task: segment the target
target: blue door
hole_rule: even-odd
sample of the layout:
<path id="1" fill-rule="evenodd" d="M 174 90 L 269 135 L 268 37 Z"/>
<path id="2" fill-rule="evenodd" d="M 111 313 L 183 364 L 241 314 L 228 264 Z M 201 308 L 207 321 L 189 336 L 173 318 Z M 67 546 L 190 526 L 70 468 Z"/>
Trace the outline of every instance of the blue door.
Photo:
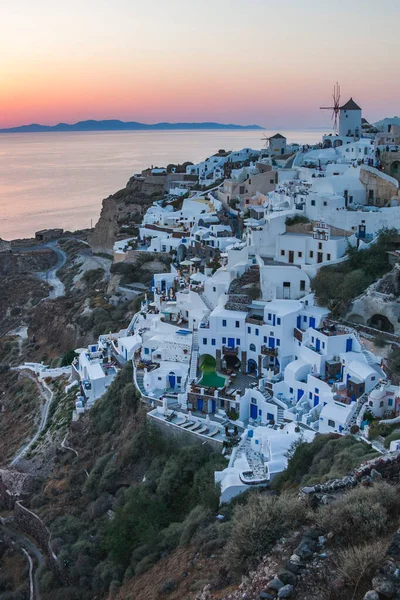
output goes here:
<path id="1" fill-rule="evenodd" d="M 169 380 L 170 386 L 171 388 L 175 388 L 176 378 L 174 374 L 170 374 L 169 376 Z"/>
<path id="2" fill-rule="evenodd" d="M 216 411 L 216 401 L 214 400 L 212 400 L 212 413 L 215 413 Z"/>
<path id="3" fill-rule="evenodd" d="M 199 398 L 197 400 L 197 409 L 198 411 L 202 411 L 203 409 L 203 399 Z"/>
<path id="4" fill-rule="evenodd" d="M 318 405 L 319 403 L 319 397 L 318 395 L 314 395 L 314 407 Z"/>
<path id="5" fill-rule="evenodd" d="M 320 339 L 318 338 L 316 338 L 316 350 L 319 351 L 320 349 Z"/>
<path id="6" fill-rule="evenodd" d="M 269 337 L 269 345 L 268 343 L 269 348 L 274 349 L 275 347 L 275 338 L 271 337 Z"/>
<path id="7" fill-rule="evenodd" d="M 304 390 L 298 389 L 297 394 L 297 401 L 299 401 L 304 394 Z"/>
<path id="8" fill-rule="evenodd" d="M 314 317 L 310 317 L 309 324 L 310 327 L 315 328 L 315 326 L 316 322 Z"/>
<path id="9" fill-rule="evenodd" d="M 350 338 L 349 337 L 346 341 L 346 352 L 351 352 L 352 350 L 352 341 L 354 341 Z"/>
<path id="10" fill-rule="evenodd" d="M 228 347 L 230 348 L 234 348 L 235 344 L 235 342 L 234 338 L 228 338 Z"/>
<path id="11" fill-rule="evenodd" d="M 300 329 L 301 329 L 301 316 L 298 316 L 297 319 L 297 328 Z"/>
<path id="12" fill-rule="evenodd" d="M 250 404 L 250 417 L 253 419 L 257 419 L 257 405 L 253 404 Z"/>

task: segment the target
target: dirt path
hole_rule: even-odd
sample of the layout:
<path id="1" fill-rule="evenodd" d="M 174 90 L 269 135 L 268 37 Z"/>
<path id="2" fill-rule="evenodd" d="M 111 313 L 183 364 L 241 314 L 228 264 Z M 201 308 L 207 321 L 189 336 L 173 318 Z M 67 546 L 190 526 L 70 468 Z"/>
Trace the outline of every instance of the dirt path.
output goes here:
<path id="1" fill-rule="evenodd" d="M 23 458 L 28 452 L 32 446 L 37 440 L 44 428 L 46 427 L 50 406 L 53 399 L 53 393 L 50 389 L 44 382 L 40 382 L 32 375 L 26 371 L 22 371 L 23 374 L 34 382 L 38 388 L 41 395 L 45 402 L 41 409 L 41 414 L 39 426 L 36 432 L 27 445 L 20 449 L 10 463 L 11 467 L 15 466 L 21 458 Z"/>

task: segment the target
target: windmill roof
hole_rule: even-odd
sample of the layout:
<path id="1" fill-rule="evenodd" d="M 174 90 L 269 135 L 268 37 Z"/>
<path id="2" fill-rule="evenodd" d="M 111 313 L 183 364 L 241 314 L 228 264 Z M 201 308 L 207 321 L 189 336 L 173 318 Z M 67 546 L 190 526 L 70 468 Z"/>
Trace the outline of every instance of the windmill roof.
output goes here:
<path id="1" fill-rule="evenodd" d="M 350 100 L 345 104 L 340 107 L 340 110 L 361 110 L 361 107 L 358 106 L 352 98 L 350 98 Z"/>
<path id="2" fill-rule="evenodd" d="M 287 139 L 284 136 L 278 133 L 276 134 L 273 136 L 272 135 L 270 139 L 276 139 L 278 138 L 283 139 Z"/>

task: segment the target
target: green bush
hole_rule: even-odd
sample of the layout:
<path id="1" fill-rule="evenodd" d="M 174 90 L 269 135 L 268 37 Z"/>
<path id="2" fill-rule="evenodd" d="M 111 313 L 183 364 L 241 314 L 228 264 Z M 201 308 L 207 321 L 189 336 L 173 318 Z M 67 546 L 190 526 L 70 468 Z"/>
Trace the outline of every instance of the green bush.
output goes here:
<path id="1" fill-rule="evenodd" d="M 317 513 L 316 520 L 319 527 L 326 533 L 331 532 L 345 541 L 352 544 L 374 539 L 385 535 L 388 531 L 400 512 L 400 505 L 397 488 L 386 483 L 381 483 L 369 488 L 359 487 L 347 493 L 342 497 L 327 507 L 321 507 Z"/>
<path id="2" fill-rule="evenodd" d="M 290 226 L 298 224 L 306 223 L 310 223 L 310 219 L 303 215 L 295 215 L 292 217 L 287 217 L 285 222 L 286 226 Z"/>
<path id="3" fill-rule="evenodd" d="M 237 569 L 244 570 L 256 564 L 271 548 L 282 535 L 304 524 L 307 518 L 307 510 L 304 504 L 295 496 L 284 494 L 278 497 L 258 493 L 250 494 L 247 504 L 236 507 L 233 521 L 231 538 L 227 548 L 227 557 L 230 565 Z"/>
<path id="4" fill-rule="evenodd" d="M 365 582 L 371 580 L 385 560 L 386 543 L 380 540 L 375 540 L 359 546 L 352 546 L 339 552 L 337 559 L 338 566 L 337 569 L 338 576 L 342 579 L 347 587 L 354 591 Z"/>

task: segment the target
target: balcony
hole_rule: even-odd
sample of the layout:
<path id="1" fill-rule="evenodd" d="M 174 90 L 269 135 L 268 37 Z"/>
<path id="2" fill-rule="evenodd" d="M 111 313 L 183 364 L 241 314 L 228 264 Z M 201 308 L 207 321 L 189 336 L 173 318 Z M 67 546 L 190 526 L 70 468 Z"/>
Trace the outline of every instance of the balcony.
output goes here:
<path id="1" fill-rule="evenodd" d="M 276 357 L 278 356 L 278 349 L 276 348 L 270 348 L 265 345 L 262 345 L 261 348 L 261 354 L 269 356 Z"/>
<path id="2" fill-rule="evenodd" d="M 302 342 L 303 340 L 303 332 L 299 329 L 295 327 L 294 330 L 294 338 L 299 341 Z"/>
<path id="3" fill-rule="evenodd" d="M 222 350 L 223 355 L 232 356 L 238 356 L 239 350 L 239 349 L 237 346 L 236 348 L 224 346 L 223 345 Z"/>
<path id="4" fill-rule="evenodd" d="M 260 325 L 265 325 L 263 317 L 259 317 L 255 315 L 251 315 L 246 317 L 245 322 L 249 324 Z"/>

